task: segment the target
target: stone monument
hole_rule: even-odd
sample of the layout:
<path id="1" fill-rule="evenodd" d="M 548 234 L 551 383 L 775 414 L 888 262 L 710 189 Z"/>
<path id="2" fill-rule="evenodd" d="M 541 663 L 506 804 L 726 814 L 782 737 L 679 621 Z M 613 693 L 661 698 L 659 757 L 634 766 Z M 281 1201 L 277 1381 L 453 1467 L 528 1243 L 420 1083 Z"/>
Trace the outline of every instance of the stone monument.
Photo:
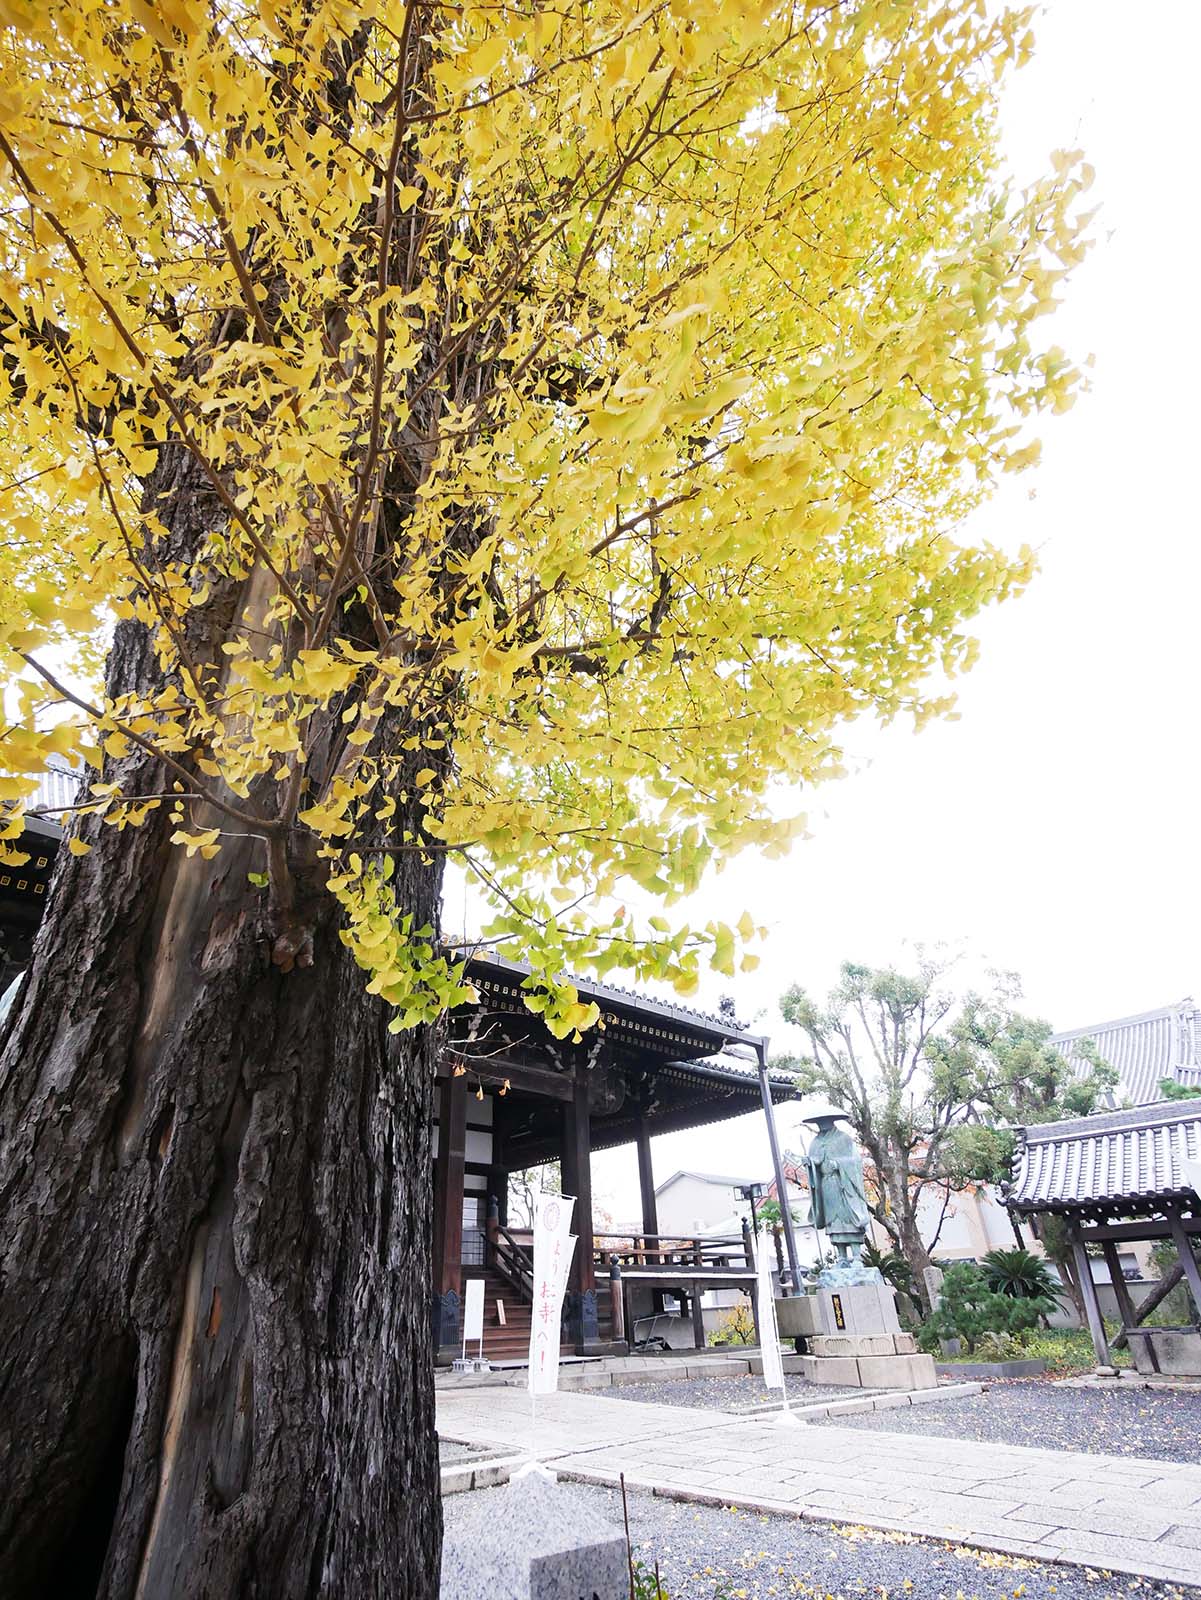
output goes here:
<path id="1" fill-rule="evenodd" d="M 836 1124 L 847 1119 L 844 1110 L 825 1106 L 803 1120 L 818 1127 L 806 1158 L 814 1225 L 825 1232 L 834 1247 L 836 1259 L 813 1274 L 813 1292 L 776 1301 L 780 1332 L 807 1340 L 807 1353 L 800 1359 L 804 1376 L 817 1383 L 910 1390 L 936 1386 L 934 1359 L 917 1352 L 913 1338 L 900 1330 L 894 1291 L 875 1268 L 863 1264 L 862 1250 L 870 1219 L 864 1186 L 862 1159 L 850 1133 Z"/>
<path id="2" fill-rule="evenodd" d="M 446 1502 L 439 1600 L 628 1600 L 630 1582 L 626 1541 L 622 1531 L 598 1515 L 592 1503 L 570 1486 L 558 1484 L 544 1471 L 534 1470 L 501 1487 L 452 1496 Z"/>

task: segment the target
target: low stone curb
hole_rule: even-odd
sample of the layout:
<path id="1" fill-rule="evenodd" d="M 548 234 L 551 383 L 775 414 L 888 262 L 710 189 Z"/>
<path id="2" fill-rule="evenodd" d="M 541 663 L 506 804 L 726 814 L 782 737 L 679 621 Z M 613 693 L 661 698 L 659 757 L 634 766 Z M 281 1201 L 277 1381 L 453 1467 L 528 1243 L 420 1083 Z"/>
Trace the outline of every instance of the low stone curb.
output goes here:
<path id="1" fill-rule="evenodd" d="M 717 1494 L 707 1491 L 661 1485 L 625 1473 L 626 1488 L 647 1491 L 655 1497 L 679 1503 L 741 1510 L 790 1518 L 814 1524 L 865 1527 L 906 1534 L 929 1542 L 945 1543 L 1031 1559 L 1050 1565 L 1071 1567 L 1090 1572 L 1104 1571 L 1192 1586 L 1195 1577 L 1172 1566 L 1155 1563 L 1141 1558 L 1137 1561 L 1107 1555 L 1103 1560 L 1083 1560 L 1036 1542 L 1014 1540 L 962 1530 L 920 1524 L 919 1519 L 902 1519 L 856 1513 L 842 1515 L 824 1508 L 817 1512 L 791 1502 L 738 1494 Z M 605 1487 L 618 1487 L 623 1475 L 600 1469 L 559 1468 L 560 1479 Z"/>
<path id="2" fill-rule="evenodd" d="M 654 1381 L 681 1381 L 703 1377 L 744 1375 L 755 1370 L 753 1357 L 697 1356 L 692 1359 L 664 1357 L 608 1358 L 560 1368 L 559 1388 L 563 1390 L 586 1390 Z M 524 1387 L 527 1381 L 527 1369 L 523 1364 L 495 1368 L 490 1373 L 453 1374 L 446 1368 L 435 1374 L 435 1388 L 456 1390 L 473 1388 Z M 798 1371 L 798 1367 L 788 1365 L 789 1361 L 800 1362 L 798 1357 L 785 1357 L 785 1370 Z"/>
<path id="3" fill-rule="evenodd" d="M 1038 1376 L 1047 1371 L 1047 1362 L 1043 1359 L 1014 1359 L 995 1362 L 936 1362 L 936 1371 L 940 1376 L 961 1377 L 968 1379 L 1002 1380 Z"/>
<path id="4" fill-rule="evenodd" d="M 969 1397 L 981 1393 L 983 1386 L 978 1382 L 964 1382 L 931 1389 L 908 1391 L 888 1391 L 851 1397 L 843 1396 L 825 1403 L 792 1404 L 789 1408 L 799 1418 L 830 1418 L 898 1408 L 908 1405 Z M 783 1401 L 731 1408 L 725 1414 L 752 1417 L 783 1411 Z"/>
<path id="5" fill-rule="evenodd" d="M 528 1458 L 521 1454 L 511 1456 L 474 1461 L 467 1461 L 452 1463 L 441 1469 L 441 1494 L 445 1496 L 466 1491 L 491 1487 L 507 1482 L 510 1477 Z"/>

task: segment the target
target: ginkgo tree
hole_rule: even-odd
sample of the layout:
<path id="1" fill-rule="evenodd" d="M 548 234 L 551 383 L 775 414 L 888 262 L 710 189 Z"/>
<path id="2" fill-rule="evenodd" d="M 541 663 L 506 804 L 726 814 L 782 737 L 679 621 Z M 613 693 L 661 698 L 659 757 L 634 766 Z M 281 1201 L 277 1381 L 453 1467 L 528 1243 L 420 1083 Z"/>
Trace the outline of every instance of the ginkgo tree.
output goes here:
<path id="1" fill-rule="evenodd" d="M 440 1019 L 469 996 L 459 949 L 439 935 L 444 864 L 456 861 L 493 908 L 485 936 L 530 963 L 529 1004 L 563 1038 L 598 1022 L 564 973 L 614 969 L 694 990 L 703 972 L 749 966 L 754 930 L 628 911 L 648 894 L 670 908 L 742 849 L 782 851 L 799 826 L 772 803 L 780 781 L 808 786 L 838 768 L 838 727 L 861 712 L 926 719 L 946 704 L 927 684 L 971 665 L 967 618 L 1026 583 L 1032 560 L 970 540 L 965 520 L 1002 474 L 1035 461 L 1034 415 L 1068 406 L 1080 374 L 1036 329 L 1084 247 L 1086 167 L 1070 153 L 1023 191 L 1000 174 L 997 87 L 1032 49 L 1027 16 L 949 0 L 691 0 L 369 4 L 360 0 L 0 0 L 0 663 L 7 682 L 0 782 L 10 860 L 38 774 L 52 754 L 87 767 L 44 928 L 9 1030 L 0 1081 L 1 1590 L 17 1594 L 432 1596 L 439 1531 L 427 1342 L 430 1098 Z"/>

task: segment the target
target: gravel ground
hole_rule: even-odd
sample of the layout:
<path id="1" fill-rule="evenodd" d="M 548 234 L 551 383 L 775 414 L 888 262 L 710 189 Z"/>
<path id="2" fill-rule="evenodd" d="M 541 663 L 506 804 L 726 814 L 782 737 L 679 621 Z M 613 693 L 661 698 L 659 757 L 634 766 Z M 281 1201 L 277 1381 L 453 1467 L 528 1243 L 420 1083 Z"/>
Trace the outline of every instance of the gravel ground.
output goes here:
<path id="1" fill-rule="evenodd" d="M 830 1426 L 949 1436 L 973 1440 L 1201 1463 L 1201 1392 L 1126 1388 L 1107 1390 L 1034 1382 L 997 1384 L 978 1395 L 917 1406 L 829 1419 Z"/>
<path id="2" fill-rule="evenodd" d="M 780 1400 L 779 1390 L 767 1390 L 759 1376 L 747 1373 L 689 1379 L 651 1380 L 596 1389 L 587 1392 L 606 1398 L 685 1407 L 700 1407 L 723 1410 Z M 798 1376 L 788 1375 L 787 1380 L 789 1398 L 798 1404 L 821 1403 L 848 1395 L 861 1396 L 866 1391 L 811 1383 Z"/>
<path id="3" fill-rule="evenodd" d="M 477 1446 L 471 1446 L 439 1439 L 439 1452 L 440 1464 L 444 1466 L 454 1463 L 484 1456 L 488 1453 Z"/>
<path id="4" fill-rule="evenodd" d="M 1197 1600 L 1201 1591 L 1141 1579 L 999 1555 L 905 1535 L 677 1503 L 633 1492 L 628 1495 L 633 1553 L 652 1571 L 656 1561 L 669 1600 L 766 1600 L 794 1596 L 828 1600 L 868 1595 L 880 1600 L 903 1596 L 911 1600 L 1115 1600 L 1120 1596 L 1156 1600 L 1185 1595 Z M 573 1491 L 594 1500 L 599 1511 L 620 1527 L 622 1509 L 619 1491 L 572 1484 Z M 455 1496 L 445 1502 L 448 1524 L 458 1509 Z"/>

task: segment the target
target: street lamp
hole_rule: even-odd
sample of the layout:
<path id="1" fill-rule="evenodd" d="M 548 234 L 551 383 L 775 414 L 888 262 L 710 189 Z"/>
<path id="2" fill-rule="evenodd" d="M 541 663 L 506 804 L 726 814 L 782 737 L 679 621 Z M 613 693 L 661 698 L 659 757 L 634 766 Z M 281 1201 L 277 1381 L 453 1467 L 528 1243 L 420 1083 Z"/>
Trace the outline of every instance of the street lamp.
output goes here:
<path id="1" fill-rule="evenodd" d="M 764 1185 L 760 1182 L 751 1182 L 738 1188 L 737 1192 L 739 1196 L 750 1204 L 752 1229 L 757 1236 L 759 1229 L 758 1219 L 755 1208 L 756 1200 L 762 1199 L 764 1192 Z"/>

